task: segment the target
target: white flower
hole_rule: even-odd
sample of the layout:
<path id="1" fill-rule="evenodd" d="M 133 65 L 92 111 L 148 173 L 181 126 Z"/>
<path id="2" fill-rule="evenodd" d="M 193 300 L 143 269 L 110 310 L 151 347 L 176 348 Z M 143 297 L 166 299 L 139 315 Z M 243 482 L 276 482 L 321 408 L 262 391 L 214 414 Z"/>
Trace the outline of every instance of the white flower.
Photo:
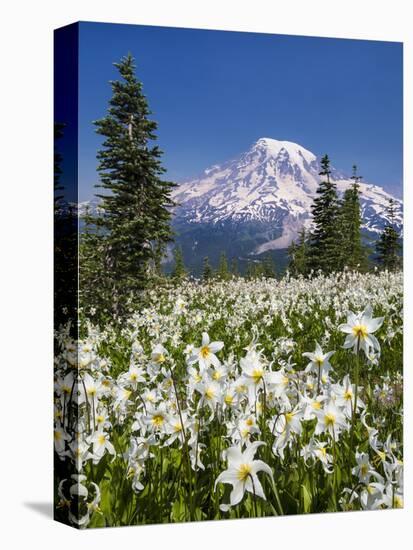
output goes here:
<path id="1" fill-rule="evenodd" d="M 231 484 L 233 488 L 230 495 L 230 502 L 231 506 L 237 505 L 242 499 L 246 491 L 262 498 L 266 499 L 262 486 L 257 476 L 258 472 L 263 471 L 268 474 L 273 482 L 273 477 L 271 469 L 267 464 L 260 460 L 253 460 L 258 447 L 266 444 L 261 441 L 257 441 L 248 445 L 242 453 L 240 447 L 230 447 L 226 452 L 228 463 L 228 468 L 218 476 L 215 482 L 215 490 L 218 483 L 226 483 Z"/>
<path id="2" fill-rule="evenodd" d="M 368 358 L 371 354 L 371 349 L 380 352 L 380 345 L 377 339 L 373 334 L 375 332 L 380 328 L 383 322 L 384 317 L 372 318 L 372 308 L 369 304 L 363 312 L 355 313 L 349 311 L 347 315 L 347 323 L 339 325 L 339 330 L 347 334 L 343 347 L 347 349 L 352 347 L 355 354 L 358 349 L 362 349 Z"/>
<path id="3" fill-rule="evenodd" d="M 202 337 L 202 343 L 201 347 L 194 349 L 192 355 L 188 360 L 189 364 L 193 364 L 198 362 L 201 371 L 208 369 L 212 365 L 215 367 L 219 367 L 220 363 L 219 359 L 214 355 L 218 352 L 224 347 L 224 343 L 221 341 L 214 342 L 210 342 L 210 338 L 207 332 L 203 332 Z"/>
<path id="4" fill-rule="evenodd" d="M 351 384 L 350 380 L 349 375 L 346 375 L 343 380 L 343 385 L 338 384 L 334 384 L 332 388 L 336 397 L 335 401 L 338 406 L 343 408 L 346 416 L 350 419 L 352 418 L 353 410 L 355 402 L 355 385 Z M 358 395 L 357 406 L 357 410 L 360 408 L 365 408 L 365 405 L 362 401 Z M 359 391 L 361 389 L 359 386 Z"/>
<path id="5" fill-rule="evenodd" d="M 167 354 L 167 350 L 161 345 L 163 344 L 157 344 L 153 349 L 151 355 L 151 362 L 152 366 L 159 367 L 166 361 Z"/>
<path id="6" fill-rule="evenodd" d="M 206 404 L 211 410 L 213 414 L 217 404 L 221 403 L 222 396 L 222 392 L 221 385 L 216 382 L 209 379 L 207 379 L 203 382 L 199 383 L 195 385 L 195 389 L 202 395 L 199 402 L 199 408 Z"/>
<path id="7" fill-rule="evenodd" d="M 313 372 L 319 377 L 320 381 L 322 377 L 328 374 L 332 367 L 329 361 L 330 357 L 335 353 L 335 351 L 331 351 L 327 353 L 324 353 L 320 345 L 316 341 L 316 347 L 314 353 L 306 352 L 301 355 L 308 358 L 310 361 L 305 370 L 305 372 Z"/>
<path id="8" fill-rule="evenodd" d="M 369 461 L 369 454 L 361 452 L 363 453 L 356 452 L 356 458 L 357 466 L 352 469 L 352 474 L 358 477 L 359 481 L 367 485 L 369 484 L 371 476 L 375 477 L 375 479 L 380 481 L 378 474 L 374 470 L 371 465 Z"/>
<path id="9" fill-rule="evenodd" d="M 93 460 L 94 464 L 98 463 L 105 453 L 106 450 L 115 457 L 116 453 L 115 450 L 109 439 L 109 435 L 102 430 L 104 429 L 99 429 L 91 436 L 90 441 L 93 445 L 93 452 L 94 456 Z"/>
<path id="10" fill-rule="evenodd" d="M 344 414 L 336 405 L 333 401 L 329 401 L 322 410 L 315 411 L 316 416 L 318 421 L 315 430 L 315 435 L 325 432 L 328 432 L 336 441 L 341 431 L 341 430 L 347 428 L 347 422 Z"/>

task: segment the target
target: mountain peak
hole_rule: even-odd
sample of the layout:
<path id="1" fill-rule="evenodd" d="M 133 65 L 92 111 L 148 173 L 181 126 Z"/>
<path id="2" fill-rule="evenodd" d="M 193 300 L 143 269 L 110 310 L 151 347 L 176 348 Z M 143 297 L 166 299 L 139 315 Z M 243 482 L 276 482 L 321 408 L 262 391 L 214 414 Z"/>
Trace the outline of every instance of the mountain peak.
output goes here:
<path id="1" fill-rule="evenodd" d="M 263 137 L 258 139 L 253 146 L 253 150 L 265 151 L 267 155 L 276 158 L 284 153 L 284 155 L 289 157 L 291 161 L 302 165 L 303 158 L 308 163 L 315 161 L 317 157 L 310 151 L 298 144 L 294 142 L 283 140 L 277 140 L 273 138 Z"/>
<path id="2" fill-rule="evenodd" d="M 220 165 L 216 165 L 205 171 L 202 177 L 181 183 L 173 193 L 178 206 L 175 211 L 175 222 L 181 226 L 186 225 L 185 232 L 189 227 L 235 225 L 239 227 L 250 227 L 249 232 L 257 235 L 254 251 L 260 253 L 270 249 L 286 248 L 295 237 L 302 226 L 311 227 L 311 208 L 320 180 L 320 160 L 315 154 L 294 142 L 263 137 L 252 144 L 250 148 L 238 157 Z M 390 195 L 382 188 L 363 182 L 360 185 L 363 228 L 371 233 L 379 233 L 388 219 L 386 209 Z M 352 183 L 351 179 L 332 168 L 332 178 L 336 183 L 340 197 Z M 402 229 L 402 202 L 396 199 L 397 209 L 397 226 Z"/>

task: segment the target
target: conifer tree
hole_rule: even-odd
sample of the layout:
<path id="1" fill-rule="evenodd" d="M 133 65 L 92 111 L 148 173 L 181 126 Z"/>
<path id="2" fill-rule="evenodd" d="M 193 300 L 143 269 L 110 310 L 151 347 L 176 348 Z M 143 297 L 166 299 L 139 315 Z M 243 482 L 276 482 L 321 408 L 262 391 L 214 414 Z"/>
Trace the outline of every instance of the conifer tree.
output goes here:
<path id="1" fill-rule="evenodd" d="M 206 281 L 210 280 L 213 276 L 213 271 L 211 266 L 209 260 L 208 256 L 205 256 L 203 262 L 202 278 L 205 282 Z"/>
<path id="2" fill-rule="evenodd" d="M 320 269 L 325 273 L 329 273 L 337 270 L 340 254 L 339 229 L 337 224 L 338 216 L 338 201 L 336 187 L 335 183 L 331 181 L 330 161 L 327 154 L 321 160 L 321 169 L 320 173 L 322 179 L 317 190 L 317 196 L 314 200 L 312 207 L 313 220 L 314 228 L 311 236 L 310 251 L 310 257 L 309 259 L 311 268 L 316 270 Z"/>
<path id="3" fill-rule="evenodd" d="M 256 274 L 256 270 L 254 262 L 248 260 L 245 272 L 245 276 L 247 279 L 251 279 L 255 278 Z"/>
<path id="4" fill-rule="evenodd" d="M 225 253 L 224 250 L 221 254 L 218 269 L 218 277 L 222 280 L 228 280 L 229 276 L 229 271 L 227 258 Z"/>
<path id="5" fill-rule="evenodd" d="M 340 217 L 338 225 L 340 226 L 340 248 L 341 254 L 339 266 L 342 270 L 345 266 L 352 270 L 365 270 L 367 266 L 366 252 L 362 244 L 361 231 L 361 225 L 362 221 L 361 216 L 359 183 L 363 177 L 357 174 L 357 166 L 354 164 L 352 177 L 353 183 L 350 188 L 345 191 L 340 210 Z"/>
<path id="6" fill-rule="evenodd" d="M 183 254 L 181 246 L 174 247 L 174 268 L 172 272 L 172 277 L 178 280 L 181 280 L 186 277 L 187 274 L 184 262 Z"/>
<path id="7" fill-rule="evenodd" d="M 292 242 L 288 249 L 289 263 L 288 268 L 292 276 L 296 277 L 300 275 L 307 275 L 309 270 L 308 269 L 308 264 L 309 260 L 308 255 L 308 238 L 307 233 L 305 227 L 303 227 L 298 234 L 298 238 L 296 242 Z"/>
<path id="8" fill-rule="evenodd" d="M 133 57 L 129 54 L 114 65 L 120 73 L 120 80 L 111 81 L 112 93 L 107 116 L 95 122 L 97 133 L 104 137 L 102 148 L 98 153 L 100 181 L 99 186 L 103 191 L 97 195 L 101 200 L 100 208 L 103 213 L 92 220 L 98 230 L 96 234 L 101 242 L 98 248 L 105 255 L 101 263 L 107 280 L 105 286 L 111 288 L 108 297 L 114 314 L 122 314 L 131 298 L 136 299 L 149 282 L 151 274 L 159 264 L 166 245 L 171 240 L 170 219 L 171 215 L 170 208 L 173 204 L 171 197 L 172 183 L 161 179 L 164 170 L 160 163 L 161 152 L 157 145 L 153 145 L 157 124 L 149 118 L 151 113 L 142 90 L 142 85 L 135 76 L 135 66 Z"/>
<path id="9" fill-rule="evenodd" d="M 383 268 L 393 271 L 400 267 L 401 261 L 399 254 L 401 247 L 399 242 L 400 236 L 395 227 L 395 219 L 394 200 L 390 198 L 387 210 L 388 212 L 389 220 L 376 244 L 376 251 L 377 259 Z"/>
<path id="10" fill-rule="evenodd" d="M 269 278 L 275 278 L 275 270 L 274 263 L 272 258 L 271 253 L 268 252 L 265 257 L 262 263 L 262 273 L 264 277 Z"/>
<path id="11" fill-rule="evenodd" d="M 237 258 L 235 256 L 231 261 L 231 265 L 230 272 L 231 270 L 231 275 L 236 277 L 239 275 Z"/>

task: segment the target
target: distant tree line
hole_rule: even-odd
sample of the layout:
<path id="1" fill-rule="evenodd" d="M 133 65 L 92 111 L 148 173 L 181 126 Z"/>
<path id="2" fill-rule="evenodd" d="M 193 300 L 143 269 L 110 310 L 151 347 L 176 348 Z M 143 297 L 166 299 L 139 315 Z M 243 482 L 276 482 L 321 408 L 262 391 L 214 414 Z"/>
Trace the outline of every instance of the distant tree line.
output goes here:
<path id="1" fill-rule="evenodd" d="M 311 231 L 301 230 L 297 240 L 291 244 L 288 250 L 289 262 L 288 270 L 293 276 L 306 275 L 312 272 L 321 272 L 327 274 L 347 269 L 365 272 L 371 267 L 369 257 L 373 251 L 363 244 L 362 235 L 362 221 L 360 201 L 360 188 L 359 183 L 362 177 L 357 174 L 357 167 L 353 165 L 352 184 L 344 193 L 343 197 L 339 198 L 336 185 L 331 178 L 330 161 L 327 154 L 321 160 L 321 181 L 317 190 L 317 194 L 311 207 L 313 222 Z M 375 252 L 372 257 L 382 268 L 393 270 L 400 267 L 400 236 L 395 227 L 395 216 L 394 201 L 390 198 L 388 206 L 388 222 L 376 243 Z"/>

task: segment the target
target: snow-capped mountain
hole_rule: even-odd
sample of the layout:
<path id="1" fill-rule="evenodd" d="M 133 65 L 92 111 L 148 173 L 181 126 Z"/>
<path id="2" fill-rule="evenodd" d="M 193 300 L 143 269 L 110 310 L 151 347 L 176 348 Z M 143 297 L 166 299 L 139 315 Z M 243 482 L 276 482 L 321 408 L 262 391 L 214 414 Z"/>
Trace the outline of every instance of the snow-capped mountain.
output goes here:
<path id="1" fill-rule="evenodd" d="M 266 251 L 287 248 L 302 227 L 311 225 L 311 207 L 320 179 L 320 158 L 296 143 L 268 138 L 261 138 L 246 152 L 235 159 L 208 169 L 199 178 L 182 183 L 174 190 L 174 198 L 178 205 L 175 210 L 175 227 L 188 238 L 188 233 L 194 232 L 194 240 L 196 248 L 196 235 L 203 229 L 216 233 L 225 228 L 231 240 L 238 235 L 245 241 L 246 232 L 250 239 L 250 246 L 243 247 L 243 253 L 258 255 Z M 381 231 L 387 220 L 386 206 L 391 195 L 377 185 L 360 182 L 363 229 L 373 237 Z M 332 177 L 340 194 L 352 184 L 352 179 L 332 168 Z M 402 201 L 393 197 L 396 205 L 396 225 L 402 229 Z"/>

